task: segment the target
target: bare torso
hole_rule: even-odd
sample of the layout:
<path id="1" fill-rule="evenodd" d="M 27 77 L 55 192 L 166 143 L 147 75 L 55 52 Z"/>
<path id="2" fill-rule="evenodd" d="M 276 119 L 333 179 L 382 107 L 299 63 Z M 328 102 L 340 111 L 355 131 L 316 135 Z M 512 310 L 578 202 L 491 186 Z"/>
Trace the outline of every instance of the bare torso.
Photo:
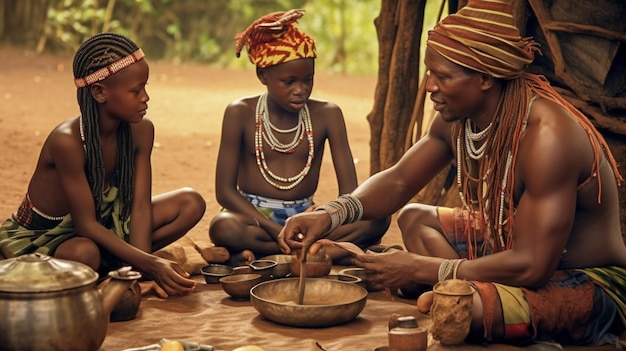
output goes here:
<path id="1" fill-rule="evenodd" d="M 293 200 L 311 197 L 317 189 L 322 161 L 329 130 L 332 126 L 336 107 L 332 104 L 312 99 L 307 102 L 312 122 L 314 146 L 314 155 L 309 172 L 299 185 L 290 190 L 279 190 L 265 180 L 259 169 L 255 152 L 255 125 L 254 118 L 255 114 L 256 98 L 243 99 L 247 110 L 243 124 L 240 143 L 242 151 L 239 155 L 237 185 L 241 191 L 270 198 L 288 200 Z M 277 175 L 285 178 L 296 175 L 302 171 L 306 164 L 309 151 L 309 144 L 305 136 L 293 153 L 281 153 L 271 150 L 265 141 L 262 145 L 266 164 L 270 171 Z M 273 118 L 271 122 L 279 128 L 286 129 L 294 127 L 297 122 L 293 119 L 277 120 Z M 274 133 L 281 142 L 286 143 L 292 140 L 294 134 L 284 134 Z"/>
<path id="2" fill-rule="evenodd" d="M 599 177 L 593 173 L 594 154 L 591 142 L 585 131 L 572 117 L 562 114 L 555 114 L 546 106 L 549 102 L 538 100 L 532 108 L 527 127 L 520 144 L 520 151 L 516 165 L 514 199 L 517 205 L 527 190 L 526 183 L 536 176 L 535 173 L 542 174 L 540 167 L 551 162 L 542 163 L 529 160 L 535 154 L 528 145 L 537 143 L 538 138 L 555 138 L 557 143 L 565 144 L 570 175 L 555 174 L 554 177 L 563 177 L 563 181 L 567 181 L 566 176 L 574 177 L 577 185 L 572 223 L 559 263 L 560 269 L 613 265 L 626 266 L 626 252 L 621 233 L 616 179 L 605 154 L 600 151 L 601 162 L 599 170 Z M 530 221 L 531 228 L 536 218 L 517 211 L 515 221 Z M 567 208 L 554 210 L 549 216 L 567 216 Z M 544 155 L 548 159 L 550 153 L 547 149 Z M 473 169 L 477 169 L 478 165 L 474 162 Z M 598 191 L 602 192 L 598 202 Z"/>

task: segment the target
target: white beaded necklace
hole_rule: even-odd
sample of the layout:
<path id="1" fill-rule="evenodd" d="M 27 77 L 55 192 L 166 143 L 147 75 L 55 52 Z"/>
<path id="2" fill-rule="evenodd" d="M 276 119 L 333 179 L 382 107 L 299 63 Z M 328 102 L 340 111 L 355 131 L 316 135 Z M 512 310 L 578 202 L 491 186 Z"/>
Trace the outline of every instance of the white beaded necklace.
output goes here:
<path id="1" fill-rule="evenodd" d="M 475 209 L 468 206 L 466 198 L 463 192 L 462 173 L 462 162 L 463 158 L 461 144 L 461 140 L 465 141 L 465 149 L 470 157 L 475 160 L 481 159 L 484 155 L 485 148 L 483 147 L 487 144 L 488 140 L 487 140 L 480 149 L 480 154 L 478 158 L 473 157 L 469 147 L 470 141 L 477 141 L 477 139 L 484 139 L 492 124 L 490 122 L 489 126 L 479 133 L 473 133 L 471 130 L 471 125 L 468 129 L 468 119 L 465 124 L 465 137 L 461 138 L 462 128 L 459 129 L 459 133 L 457 137 L 457 143 L 456 147 L 457 153 L 457 184 L 460 198 L 462 202 L 463 208 L 473 211 Z M 506 247 L 503 230 L 504 224 L 504 214 L 505 198 L 507 183 L 512 164 L 512 155 L 511 151 L 508 151 L 507 160 L 500 190 L 500 202 L 498 212 L 498 222 L 497 226 L 499 242 L 503 251 Z M 489 236 L 489 241 L 492 241 L 491 236 Z M 471 133 L 471 137 L 467 136 Z"/>
<path id="2" fill-rule="evenodd" d="M 256 123 L 255 138 L 255 153 L 257 165 L 262 176 L 269 184 L 280 190 L 288 190 L 292 189 L 300 183 L 306 176 L 310 170 L 314 154 L 314 144 L 311 120 L 307 104 L 299 111 L 298 120 L 298 124 L 293 128 L 283 130 L 275 127 L 269 121 L 269 110 L 267 104 L 267 92 L 259 97 L 256 108 L 255 123 Z M 263 140 L 267 143 L 272 150 L 283 153 L 293 153 L 304 137 L 306 135 L 309 146 L 309 150 L 307 160 L 304 167 L 298 174 L 287 178 L 278 176 L 271 171 L 267 165 L 263 148 Z M 293 140 L 286 144 L 279 141 L 272 131 L 285 134 L 292 132 L 296 132 Z M 276 181 L 287 183 L 286 185 L 278 184 Z"/>
<path id="3" fill-rule="evenodd" d="M 489 124 L 486 128 L 481 131 L 477 133 L 473 132 L 471 124 L 472 124 L 471 120 L 468 117 L 465 121 L 465 146 L 468 156 L 475 160 L 478 160 L 482 158 L 486 149 L 488 143 L 484 142 L 478 149 L 475 145 L 475 143 L 482 141 L 485 139 L 491 129 L 492 123 Z"/>

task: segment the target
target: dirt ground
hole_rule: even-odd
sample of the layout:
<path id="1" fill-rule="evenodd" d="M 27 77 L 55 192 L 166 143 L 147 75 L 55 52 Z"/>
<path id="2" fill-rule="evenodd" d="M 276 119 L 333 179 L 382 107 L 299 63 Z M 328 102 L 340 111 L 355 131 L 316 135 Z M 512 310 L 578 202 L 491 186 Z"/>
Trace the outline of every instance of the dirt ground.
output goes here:
<path id="1" fill-rule="evenodd" d="M 190 186 L 201 192 L 207 203 L 207 210 L 203 219 L 188 235 L 194 240 L 209 240 L 207 232 L 210 219 L 220 210 L 214 194 L 214 170 L 219 145 L 222 115 L 226 105 L 237 97 L 261 93 L 265 88 L 257 81 L 252 65 L 245 71 L 226 70 L 196 65 L 176 65 L 160 62 L 150 62 L 150 80 L 147 88 L 150 97 L 148 117 L 154 122 L 156 130 L 155 145 L 153 153 L 153 195 L 184 186 Z M 72 77 L 72 56 L 35 55 L 31 52 L 10 48 L 0 48 L 0 173 L 0 217 L 5 218 L 15 211 L 25 193 L 42 145 L 50 130 L 62 121 L 79 113 Z M 359 180 L 365 180 L 369 174 L 369 125 L 366 118 L 372 107 L 376 78 L 325 74 L 317 70 L 313 97 L 334 101 L 343 109 Z M 326 154 L 319 188 L 314 201 L 321 202 L 337 197 L 337 189 L 330 156 Z M 395 221 L 382 243 L 401 243 Z"/>

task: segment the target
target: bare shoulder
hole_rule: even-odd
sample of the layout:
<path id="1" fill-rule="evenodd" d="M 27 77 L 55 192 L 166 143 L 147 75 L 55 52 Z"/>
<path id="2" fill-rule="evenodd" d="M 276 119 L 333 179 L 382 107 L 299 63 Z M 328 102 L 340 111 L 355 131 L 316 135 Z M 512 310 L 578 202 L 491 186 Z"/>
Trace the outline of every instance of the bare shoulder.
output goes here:
<path id="1" fill-rule="evenodd" d="M 456 122 L 448 122 L 442 119 L 440 114 L 436 113 L 431 123 L 430 127 L 428 127 L 427 137 L 437 139 L 442 141 L 452 148 L 452 139 L 457 137 L 453 133 L 454 127 Z"/>
<path id="2" fill-rule="evenodd" d="M 52 130 L 49 134 L 42 148 L 42 155 L 45 159 L 47 157 L 51 159 L 58 155 L 70 155 L 78 150 L 82 154 L 83 147 L 78 124 L 78 117 L 73 117 L 75 118 L 68 119 L 62 122 L 54 128 Z"/>
<path id="3" fill-rule="evenodd" d="M 537 179 L 558 179 L 562 182 L 566 178 L 574 177 L 574 179 L 585 177 L 594 158 L 593 149 L 588 135 L 580 124 L 563 106 L 545 99 L 536 99 L 531 108 L 526 129 L 521 139 L 518 160 L 528 176 L 536 175 Z M 552 178 L 545 178 L 548 174 L 552 174 Z"/>
<path id="4" fill-rule="evenodd" d="M 335 103 L 331 101 L 318 99 L 314 98 L 309 98 L 307 102 L 307 104 L 310 110 L 330 111 L 334 110 L 341 111 L 340 107 Z"/>
<path id="5" fill-rule="evenodd" d="M 224 111 L 224 123 L 234 119 L 238 121 L 242 119 L 248 118 L 255 115 L 256 106 L 259 99 L 259 95 L 255 95 L 253 96 L 248 96 L 239 98 L 234 100 L 227 105 Z"/>
<path id="6" fill-rule="evenodd" d="M 526 128 L 526 133 L 530 142 L 526 142 L 527 146 L 537 146 L 544 148 L 552 149 L 556 151 L 567 151 L 567 149 L 576 153 L 581 151 L 589 146 L 589 139 L 586 135 L 585 131 L 577 120 L 560 104 L 544 99 L 538 98 L 531 107 Z"/>
<path id="7" fill-rule="evenodd" d="M 147 146 L 151 148 L 154 140 L 155 132 L 155 127 L 152 121 L 145 117 L 142 121 L 136 124 L 131 124 L 131 128 L 134 142 L 137 146 Z"/>
<path id="8" fill-rule="evenodd" d="M 344 118 L 343 113 L 340 107 L 335 103 L 330 101 L 310 98 L 307 102 L 307 105 L 312 118 L 316 120 L 321 120 L 334 121 L 343 123 Z"/>
<path id="9" fill-rule="evenodd" d="M 233 110 L 237 111 L 243 109 L 247 110 L 251 109 L 255 109 L 259 98 L 259 95 L 255 95 L 253 96 L 247 96 L 238 98 L 229 103 L 226 107 L 226 111 Z"/>

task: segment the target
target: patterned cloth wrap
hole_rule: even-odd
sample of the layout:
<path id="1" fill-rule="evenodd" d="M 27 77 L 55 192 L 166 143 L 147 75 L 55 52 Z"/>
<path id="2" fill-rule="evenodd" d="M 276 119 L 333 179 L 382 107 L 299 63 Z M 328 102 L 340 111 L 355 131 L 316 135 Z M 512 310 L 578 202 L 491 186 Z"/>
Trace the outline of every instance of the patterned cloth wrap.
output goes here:
<path id="1" fill-rule="evenodd" d="M 242 193 L 251 204 L 255 206 L 257 210 L 267 218 L 284 227 L 285 222 L 289 217 L 307 210 L 314 204 L 312 198 L 307 198 L 299 200 L 280 200 L 268 198 L 256 195 Z"/>
<path id="2" fill-rule="evenodd" d="M 315 42 L 311 37 L 297 29 L 294 24 L 303 16 L 305 10 L 292 10 L 285 12 L 276 12 L 268 14 L 253 22 L 245 31 L 240 33 L 235 36 L 236 42 L 236 54 L 238 58 L 243 47 L 247 47 L 248 56 L 251 62 L 260 68 L 264 68 L 298 59 L 307 58 L 317 58 L 316 53 Z"/>
<path id="3" fill-rule="evenodd" d="M 76 235 L 71 217 L 69 213 L 60 220 L 49 220 L 36 211 L 26 196 L 24 201 L 17 212 L 0 226 L 0 258 L 10 258 L 30 253 L 39 253 L 52 256 L 60 244 Z M 118 196 L 118 188 L 112 186 L 103 193 L 103 200 L 99 212 L 102 224 L 120 238 L 128 242 L 130 218 L 122 222 L 119 218 L 121 206 Z M 111 267 L 115 268 L 119 265 L 113 256 L 104 254 L 101 259 L 104 269 Z"/>
<path id="4" fill-rule="evenodd" d="M 500 284 L 473 281 L 472 283 L 483 299 L 484 311 L 485 338 L 491 341 L 491 329 L 495 308 L 502 308 L 505 327 L 505 340 L 523 343 L 533 340 L 552 340 L 566 344 L 597 345 L 609 344 L 618 345 L 618 336 L 626 329 L 626 268 L 611 266 L 583 269 L 561 270 L 555 272 L 548 284 L 538 289 L 530 289 L 508 286 Z M 464 221 L 471 220 L 476 221 L 464 209 L 439 207 L 438 214 L 441 227 L 448 241 L 462 258 L 468 258 L 468 246 L 481 247 L 484 243 L 480 238 L 469 244 L 464 230 L 465 226 Z M 489 255 L 489 251 L 476 250 L 484 255 Z"/>

